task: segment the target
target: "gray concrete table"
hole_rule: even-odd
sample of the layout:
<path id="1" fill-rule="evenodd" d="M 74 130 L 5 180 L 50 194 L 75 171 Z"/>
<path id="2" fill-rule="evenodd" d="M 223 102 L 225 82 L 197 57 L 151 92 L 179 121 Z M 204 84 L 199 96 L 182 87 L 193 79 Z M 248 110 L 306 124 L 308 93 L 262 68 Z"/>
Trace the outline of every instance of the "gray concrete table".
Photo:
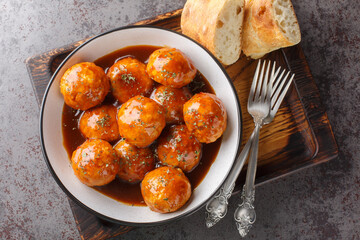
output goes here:
<path id="1" fill-rule="evenodd" d="M 0 0 L 0 7 L 0 239 L 78 239 L 79 235 L 66 196 L 51 177 L 42 156 L 39 140 L 38 123 L 39 111 L 24 62 L 26 58 L 105 31 L 182 7 L 185 1 L 159 0 L 117 0 L 75 0 L 71 1 L 49 0 Z M 359 18 L 360 2 L 348 0 L 293 0 L 302 32 L 302 45 L 313 75 L 318 86 L 339 146 L 339 157 L 327 163 L 316 166 L 261 186 L 257 189 L 256 204 L 258 219 L 247 239 L 360 239 L 360 91 L 360 23 Z M 204 222 L 204 208 L 189 217 L 167 225 L 135 229 L 120 239 L 239 239 L 231 214 L 211 229 L 206 229 Z M 235 210 L 236 204 L 240 202 L 239 195 L 230 200 L 230 213 Z"/>

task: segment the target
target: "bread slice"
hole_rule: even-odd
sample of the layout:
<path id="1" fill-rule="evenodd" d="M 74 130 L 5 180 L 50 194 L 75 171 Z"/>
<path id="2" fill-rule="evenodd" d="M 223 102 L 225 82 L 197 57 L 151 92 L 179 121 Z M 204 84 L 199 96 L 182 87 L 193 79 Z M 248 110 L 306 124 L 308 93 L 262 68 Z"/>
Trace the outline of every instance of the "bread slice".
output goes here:
<path id="1" fill-rule="evenodd" d="M 298 23 L 292 4 L 290 0 L 246 0 L 245 5 L 245 13 L 243 26 L 242 49 L 245 55 L 255 59 L 259 58 L 270 52 L 280 48 L 291 46 L 300 43 L 301 37 L 300 29 Z"/>
<path id="2" fill-rule="evenodd" d="M 188 0 L 184 6 L 181 18 L 181 27 L 182 33 L 192 38 L 204 46 L 218 58 L 224 65 L 229 65 L 237 61 L 241 52 L 241 35 L 244 12 L 244 0 Z"/>

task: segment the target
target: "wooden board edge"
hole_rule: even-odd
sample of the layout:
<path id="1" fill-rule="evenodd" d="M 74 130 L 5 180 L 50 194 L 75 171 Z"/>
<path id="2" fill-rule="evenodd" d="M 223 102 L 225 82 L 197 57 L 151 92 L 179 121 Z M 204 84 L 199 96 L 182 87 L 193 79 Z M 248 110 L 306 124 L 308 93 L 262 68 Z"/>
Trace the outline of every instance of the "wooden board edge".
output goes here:
<path id="1" fill-rule="evenodd" d="M 71 52 L 75 48 L 90 38 L 87 38 L 80 41 L 57 48 L 28 58 L 25 60 L 25 64 L 30 77 L 31 82 L 34 92 L 38 91 L 36 88 L 34 79 L 35 75 L 40 81 L 44 81 L 48 82 L 51 78 L 52 74 L 50 70 L 52 61 L 54 59 L 59 55 Z M 42 96 L 36 93 L 36 99 L 39 107 L 41 106 L 42 100 Z M 40 68 L 39 66 L 39 63 L 46 67 Z"/>
<path id="2" fill-rule="evenodd" d="M 155 17 L 139 21 L 132 24 L 130 25 L 151 25 L 155 23 L 157 23 L 157 24 L 162 21 L 166 20 L 166 21 L 172 18 L 173 18 L 177 17 L 181 15 L 183 9 L 182 8 L 180 9 L 174 10 L 170 12 L 165 13 L 161 15 L 159 15 Z"/>
<path id="3" fill-rule="evenodd" d="M 312 127 L 313 133 L 316 138 L 318 146 L 317 153 L 314 157 L 314 162 L 323 162 L 334 158 L 338 156 L 338 148 L 333 131 L 321 98 L 319 90 L 312 75 L 301 46 L 299 44 L 289 48 L 282 49 L 283 54 L 288 62 L 288 66 L 291 71 L 297 73 L 302 73 L 301 76 L 295 77 L 297 91 L 304 108 L 306 116 Z"/>
<path id="4" fill-rule="evenodd" d="M 68 201 L 72 211 L 76 225 L 82 240 L 97 240 L 106 239 L 120 235 L 128 232 L 135 228 L 135 227 L 123 225 L 115 224 L 99 218 L 89 213 L 84 209 L 79 206 L 73 201 L 68 197 Z M 82 218 L 80 222 L 80 218 Z M 85 221 L 82 219 L 86 219 Z"/>
<path id="5" fill-rule="evenodd" d="M 34 58 L 32 57 L 30 57 L 25 60 L 26 69 L 30 78 L 30 80 L 34 93 L 38 92 L 37 91 L 35 84 L 33 72 L 34 72 L 33 68 L 34 64 Z M 36 101 L 39 107 L 41 106 L 41 102 L 39 98 L 38 94 L 34 94 L 35 96 Z"/>

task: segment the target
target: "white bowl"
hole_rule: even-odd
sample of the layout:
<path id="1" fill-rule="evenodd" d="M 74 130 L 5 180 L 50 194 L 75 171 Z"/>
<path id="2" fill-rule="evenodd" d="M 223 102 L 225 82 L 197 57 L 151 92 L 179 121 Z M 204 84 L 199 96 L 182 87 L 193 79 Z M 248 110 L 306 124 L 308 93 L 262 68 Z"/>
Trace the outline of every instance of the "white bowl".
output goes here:
<path id="1" fill-rule="evenodd" d="M 45 159 L 52 174 L 59 185 L 70 198 L 92 213 L 107 220 L 128 225 L 152 225 L 167 222 L 191 214 L 205 204 L 218 190 L 226 178 L 232 166 L 238 151 L 241 138 L 241 110 L 234 86 L 226 72 L 219 62 L 206 50 L 196 42 L 185 36 L 173 31 L 149 26 L 133 26 L 116 29 L 99 35 L 84 43 L 73 51 L 61 64 L 52 77 L 46 90 L 42 104 L 40 119 L 40 131 L 42 147 Z M 204 179 L 194 190 L 188 203 L 178 211 L 172 213 L 162 214 L 153 212 L 147 207 L 129 206 L 104 195 L 80 182 L 75 176 L 71 167 L 67 153 L 63 145 L 63 139 L 61 127 L 61 118 L 64 101 L 60 91 L 59 84 L 61 77 L 66 70 L 73 65 L 80 62 L 91 62 L 116 50 L 129 46 L 136 45 L 168 46 L 178 48 L 192 60 L 196 68 L 204 75 L 226 107 L 228 116 L 228 124 L 217 156 Z"/>

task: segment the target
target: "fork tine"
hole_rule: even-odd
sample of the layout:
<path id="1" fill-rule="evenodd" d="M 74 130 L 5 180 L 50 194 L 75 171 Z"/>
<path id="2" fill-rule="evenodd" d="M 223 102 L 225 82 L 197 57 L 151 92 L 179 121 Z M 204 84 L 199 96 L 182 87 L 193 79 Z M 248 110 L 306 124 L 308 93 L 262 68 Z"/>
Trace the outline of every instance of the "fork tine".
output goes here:
<path id="1" fill-rule="evenodd" d="M 274 77 L 274 84 L 273 86 L 272 99 L 274 95 L 280 82 L 281 82 L 283 76 L 286 71 L 286 69 L 284 69 L 280 75 L 280 76 L 275 79 Z M 279 67 L 277 71 L 280 71 L 281 69 L 281 67 Z"/>
<path id="2" fill-rule="evenodd" d="M 261 61 L 260 59 L 257 65 L 255 73 L 253 79 L 252 84 L 249 95 L 248 102 L 251 101 L 253 101 L 254 94 L 255 92 L 256 84 L 258 81 L 259 70 L 261 65 Z"/>
<path id="3" fill-rule="evenodd" d="M 280 105 L 288 90 L 288 89 L 290 86 L 295 75 L 296 74 L 292 74 L 291 78 L 290 79 L 287 83 L 287 84 L 283 90 L 281 94 L 276 102 L 275 107 L 274 105 L 273 111 L 276 113 L 277 112 Z M 287 77 L 289 74 L 286 75 L 286 76 Z M 283 82 L 285 82 L 284 80 Z"/>
<path id="4" fill-rule="evenodd" d="M 271 64 L 271 61 L 268 61 L 268 63 L 266 71 L 265 76 L 262 82 L 262 89 L 261 98 L 262 102 L 268 101 L 266 100 L 270 97 L 268 97 L 269 90 L 268 86 L 270 85 L 269 82 L 269 72 Z"/>
<path id="5" fill-rule="evenodd" d="M 280 86 L 277 87 L 277 89 L 275 88 L 272 96 L 271 103 L 272 108 L 273 106 L 277 101 L 278 97 L 282 91 L 283 86 L 287 79 L 288 79 L 288 74 L 289 76 L 290 72 L 287 72 L 287 75 L 283 78 L 279 78 L 277 84 L 278 82 L 277 86 L 280 82 Z M 285 71 L 284 69 L 283 73 Z M 281 76 L 283 75 L 282 73 Z"/>
<path id="6" fill-rule="evenodd" d="M 278 84 L 275 83 L 278 78 L 276 77 L 278 76 L 281 69 L 281 67 L 278 67 L 276 71 L 271 77 L 271 82 L 272 86 L 271 84 L 273 90 L 272 93 L 275 91 L 276 87 Z M 275 69 L 275 65 L 274 63 L 273 70 Z"/>
<path id="7" fill-rule="evenodd" d="M 271 74 L 268 85 L 267 92 L 267 99 L 269 99 L 269 97 L 271 101 L 271 98 L 271 97 L 273 89 L 274 80 L 277 76 L 279 72 L 279 70 L 280 68 L 277 69 L 276 73 L 273 72 L 275 72 L 276 62 L 275 60 L 272 68 Z"/>
<path id="8" fill-rule="evenodd" d="M 260 96 L 261 88 L 262 85 L 264 81 L 263 75 L 264 77 L 264 71 L 266 63 L 266 59 L 263 64 L 261 69 L 260 76 L 257 81 L 257 88 L 255 92 L 255 96 L 254 101 L 258 101 Z"/>

